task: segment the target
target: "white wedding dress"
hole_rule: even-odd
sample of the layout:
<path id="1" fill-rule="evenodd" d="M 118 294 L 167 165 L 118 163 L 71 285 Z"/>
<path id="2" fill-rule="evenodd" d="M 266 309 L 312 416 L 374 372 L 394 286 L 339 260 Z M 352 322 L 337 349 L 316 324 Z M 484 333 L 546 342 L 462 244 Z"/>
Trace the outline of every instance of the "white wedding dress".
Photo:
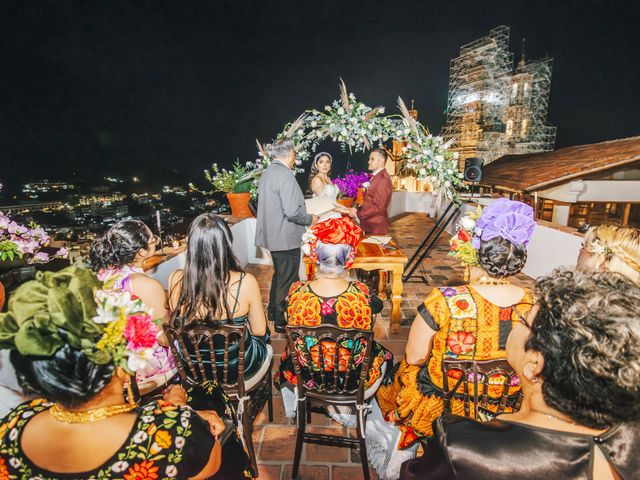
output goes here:
<path id="1" fill-rule="evenodd" d="M 313 193 L 313 197 L 324 196 L 329 198 L 332 203 L 336 203 L 339 190 L 337 186 L 333 184 L 325 184 L 322 190 L 320 196 Z M 341 218 L 342 215 L 338 212 L 332 211 L 333 212 L 328 212 L 320 216 L 319 221 L 323 221 L 327 220 L 331 218 Z"/>

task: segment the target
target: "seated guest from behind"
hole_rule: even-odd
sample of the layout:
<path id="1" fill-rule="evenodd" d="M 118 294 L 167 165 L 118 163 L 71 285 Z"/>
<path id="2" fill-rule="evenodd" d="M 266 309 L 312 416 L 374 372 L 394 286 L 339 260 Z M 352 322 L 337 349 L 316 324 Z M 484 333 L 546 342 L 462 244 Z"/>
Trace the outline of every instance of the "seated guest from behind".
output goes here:
<path id="1" fill-rule="evenodd" d="M 118 222 L 111 227 L 100 237 L 92 242 L 89 253 L 89 257 L 92 269 L 98 274 L 98 278 L 103 282 L 128 291 L 137 296 L 147 305 L 153 309 L 155 316 L 164 320 L 168 320 L 168 313 L 166 309 L 166 297 L 164 289 L 160 282 L 144 274 L 143 265 L 145 260 L 153 256 L 156 252 L 158 241 L 146 224 L 138 220 L 132 219 L 126 219 Z"/>
<path id="2" fill-rule="evenodd" d="M 403 464 L 402 479 L 455 479 L 488 478 L 497 480 L 528 479 L 592 478 L 600 480 L 637 478 L 640 471 L 640 336 L 640 288 L 621 275 L 608 272 L 588 273 L 558 270 L 536 282 L 536 304 L 511 332 L 507 344 L 507 358 L 520 378 L 524 397 L 521 410 L 517 413 L 501 415 L 498 419 L 485 423 L 450 415 L 443 416 L 434 423 L 434 434 L 427 442 L 423 457 Z"/>
<path id="3" fill-rule="evenodd" d="M 413 447 L 420 438 L 432 436 L 431 423 L 443 413 L 443 360 L 456 359 L 461 361 L 503 359 L 506 355 L 506 342 L 509 332 L 518 322 L 515 306 L 523 312 L 528 311 L 532 302 L 531 296 L 524 288 L 511 284 L 509 279 L 521 271 L 527 259 L 527 244 L 535 226 L 532 208 L 522 203 L 505 199 L 498 199 L 484 209 L 476 225 L 468 225 L 469 217 L 463 221 L 468 230 L 461 229 L 452 241 L 453 254 L 471 268 L 470 285 L 434 288 L 419 308 L 410 330 L 404 357 L 394 374 L 393 383 L 380 388 L 377 397 L 382 416 L 371 415 L 371 423 L 374 418 L 385 419 L 390 430 L 397 426 L 399 431 L 374 437 L 371 442 L 372 451 L 376 442 L 386 441 L 386 445 L 378 447 L 378 451 L 389 452 L 390 457 L 404 459 L 405 452 L 389 451 Z M 488 392 L 490 410 L 497 411 L 504 378 L 495 378 Z M 399 463 L 375 464 L 376 456 L 369 456 L 383 478 L 397 477 Z M 460 395 L 453 397 L 451 402 L 453 413 L 464 415 L 464 403 Z M 510 402 L 515 403 L 520 387 L 514 383 L 509 390 Z M 387 468 L 396 469 L 394 474 L 385 474 Z M 447 382 L 453 387 L 458 375 Z M 384 424 L 374 426 L 384 430 Z M 460 385 L 458 393 L 463 393 Z"/>
<path id="4" fill-rule="evenodd" d="M 368 162 L 368 168 L 372 172 L 373 176 L 368 187 L 365 192 L 362 206 L 358 209 L 351 209 L 350 216 L 357 218 L 366 235 L 385 235 L 389 233 L 390 229 L 389 225 L 388 208 L 390 204 L 393 189 L 391 179 L 385 167 L 387 160 L 387 154 L 383 148 L 378 148 L 371 151 Z"/>
<path id="5" fill-rule="evenodd" d="M 589 229 L 585 237 L 577 262 L 578 268 L 584 271 L 608 271 L 620 273 L 640 286 L 640 232 L 637 228 L 612 225 L 600 225 Z"/>
<path id="6" fill-rule="evenodd" d="M 348 270 L 354 259 L 355 249 L 361 238 L 362 230 L 347 217 L 316 223 L 304 237 L 303 251 L 315 261 L 317 266 L 316 278 L 311 281 L 294 283 L 291 287 L 287 300 L 287 325 L 306 326 L 316 326 L 326 324 L 336 325 L 342 328 L 349 329 L 353 328 L 367 330 L 373 329 L 374 320 L 373 315 L 380 312 L 383 306 L 381 301 L 376 297 L 371 297 L 366 286 L 359 282 L 348 280 Z M 282 390 L 286 415 L 292 418 L 295 414 L 293 387 L 298 383 L 289 353 L 285 349 L 280 367 L 275 377 L 275 385 Z M 371 395 L 390 371 L 392 357 L 391 353 L 375 341 L 372 350 L 372 363 L 370 367 L 367 388 L 373 388 Z M 318 354 L 316 349 L 311 348 L 311 355 Z M 333 371 L 333 365 L 324 369 L 329 372 Z M 357 382 L 357 374 L 350 378 Z"/>
<path id="7" fill-rule="evenodd" d="M 164 324 L 168 320 L 167 301 L 164 288 L 159 281 L 146 275 L 143 269 L 144 261 L 156 254 L 158 240 L 144 222 L 133 219 L 126 219 L 119 221 L 91 244 L 89 254 L 91 266 L 105 286 L 125 290 L 141 299 L 145 304 L 152 308 L 155 318 L 160 318 Z M 168 347 L 159 345 L 153 359 L 145 369 L 138 372 L 138 381 L 144 390 L 151 390 L 173 376 L 177 371 Z M 160 343 L 167 344 L 163 336 Z"/>
<path id="8" fill-rule="evenodd" d="M 189 228 L 186 258 L 184 269 L 174 271 L 169 278 L 169 305 L 172 312 L 171 323 L 176 327 L 194 322 L 205 322 L 212 325 L 228 324 L 235 325 L 247 325 L 244 356 L 245 382 L 264 366 L 268 366 L 271 359 L 271 347 L 267 345 L 269 337 L 259 286 L 254 276 L 244 272 L 232 250 L 232 234 L 226 222 L 219 216 L 209 213 L 205 213 L 195 218 Z M 232 343 L 229 348 L 230 382 L 237 378 L 238 356 L 239 346 Z M 224 353 L 224 339 L 220 337 L 216 346 L 218 363 L 219 378 L 222 378 L 222 372 Z M 208 359 L 210 355 L 203 356 Z"/>
<path id="9" fill-rule="evenodd" d="M 9 349 L 18 380 L 25 393 L 37 399 L 19 405 L 0 421 L 0 478 L 64 478 L 75 479 L 98 478 L 182 478 L 205 479 L 219 471 L 222 463 L 221 448 L 215 437 L 225 429 L 216 412 L 209 412 L 207 422 L 189 407 L 168 404 L 181 397 L 179 387 L 172 388 L 163 401 L 156 401 L 146 405 L 138 405 L 130 373 L 141 362 L 138 353 L 155 343 L 155 329 L 149 315 L 131 314 L 124 329 L 113 328 L 121 317 L 112 315 L 111 309 L 98 310 L 95 299 L 106 290 L 93 294 L 102 287 L 92 272 L 75 267 L 69 267 L 57 273 L 46 272 L 36 280 L 21 285 L 11 296 L 7 313 L 0 314 L 0 334 L 2 348 Z M 133 312 L 139 312 L 138 307 L 130 300 L 122 306 Z"/>

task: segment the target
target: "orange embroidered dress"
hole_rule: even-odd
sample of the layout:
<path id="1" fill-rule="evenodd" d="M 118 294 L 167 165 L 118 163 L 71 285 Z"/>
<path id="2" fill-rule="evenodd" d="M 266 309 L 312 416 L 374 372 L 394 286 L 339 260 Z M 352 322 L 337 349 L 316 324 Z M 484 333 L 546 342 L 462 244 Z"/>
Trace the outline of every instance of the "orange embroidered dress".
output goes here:
<path id="1" fill-rule="evenodd" d="M 288 297 L 287 317 L 289 325 L 310 326 L 317 326 L 323 324 L 333 324 L 346 329 L 353 328 L 368 330 L 373 329 L 373 320 L 372 313 L 378 313 L 382 308 L 382 302 L 375 297 L 370 297 L 368 289 L 365 285 L 359 282 L 350 282 L 346 290 L 338 295 L 330 297 L 323 297 L 316 294 L 307 282 L 296 282 L 291 286 Z M 388 363 L 385 369 L 387 376 L 390 371 L 393 358 L 392 354 L 378 343 L 374 342 L 372 349 L 372 363 L 369 370 L 368 387 L 374 384 L 381 377 L 383 364 Z M 279 389 L 284 381 L 293 385 L 297 385 L 297 379 L 292 362 L 285 349 L 282 355 L 281 365 L 275 376 L 274 382 Z M 345 355 L 339 355 L 339 370 L 343 372 L 348 364 L 349 354 L 345 348 Z M 319 364 L 318 346 L 307 345 L 313 361 Z M 331 372 L 335 369 L 330 363 L 331 357 L 325 357 L 324 372 Z M 358 368 L 363 359 L 359 358 L 353 362 L 353 368 Z M 314 382 L 314 378 L 308 378 L 305 382 Z M 306 343 L 318 340 L 308 338 Z M 361 344 L 363 354 L 365 345 Z M 356 381 L 358 376 L 352 376 Z M 338 345 L 342 348 L 347 346 Z M 352 340 L 343 340 L 347 342 Z"/>
<path id="2" fill-rule="evenodd" d="M 425 322 L 436 331 L 427 363 L 421 366 L 409 365 L 403 357 L 394 376 L 393 383 L 378 390 L 377 399 L 381 410 L 386 420 L 397 424 L 401 431 L 398 448 L 402 449 L 412 445 L 419 437 L 432 436 L 432 422 L 443 413 L 442 391 L 443 383 L 442 359 L 474 360 L 505 359 L 505 349 L 507 337 L 518 318 L 512 307 L 501 307 L 494 305 L 468 286 L 434 288 L 418 311 Z M 489 399 L 497 400 L 502 390 L 503 377 L 490 378 Z M 527 313 L 533 300 L 527 291 L 517 307 L 521 314 Z M 464 415 L 462 400 L 454 395 L 451 408 L 455 414 Z M 520 389 L 520 384 L 513 384 L 509 392 L 510 399 L 514 401 Z M 449 375 L 453 380 L 448 385 L 454 385 L 461 372 L 450 371 Z M 497 404 L 495 400 L 489 407 L 497 411 Z M 474 415 L 472 404 L 470 414 Z"/>

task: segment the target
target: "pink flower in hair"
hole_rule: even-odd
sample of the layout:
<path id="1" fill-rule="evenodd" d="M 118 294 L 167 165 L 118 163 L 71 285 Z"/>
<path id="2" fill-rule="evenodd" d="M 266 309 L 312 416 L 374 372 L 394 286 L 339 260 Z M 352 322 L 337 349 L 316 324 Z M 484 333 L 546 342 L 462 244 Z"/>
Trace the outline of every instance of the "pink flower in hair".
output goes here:
<path id="1" fill-rule="evenodd" d="M 139 351 L 148 348 L 154 347 L 156 343 L 158 331 L 151 318 L 148 314 L 144 313 L 129 316 L 124 330 L 123 335 L 128 342 L 127 347 L 128 350 Z"/>

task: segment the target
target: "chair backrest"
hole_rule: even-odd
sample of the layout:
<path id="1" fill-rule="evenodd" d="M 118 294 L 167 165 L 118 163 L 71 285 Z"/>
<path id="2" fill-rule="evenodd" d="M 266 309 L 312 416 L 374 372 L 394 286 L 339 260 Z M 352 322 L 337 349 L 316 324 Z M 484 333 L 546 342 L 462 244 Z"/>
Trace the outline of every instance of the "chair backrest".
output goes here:
<path id="1" fill-rule="evenodd" d="M 370 365 L 373 340 L 373 330 L 344 329 L 334 325 L 323 325 L 312 327 L 287 325 L 286 329 L 288 341 L 288 348 L 297 378 L 297 384 L 301 398 L 307 391 L 322 395 L 327 398 L 354 397 L 359 404 L 364 402 L 364 393 Z"/>
<path id="2" fill-rule="evenodd" d="M 465 416 L 470 417 L 470 402 L 473 401 L 474 407 L 474 418 L 478 419 L 479 407 L 486 410 L 489 404 L 489 391 L 491 378 L 504 377 L 499 391 L 491 396 L 492 400 L 499 397 L 496 415 L 502 413 L 507 405 L 510 389 L 517 375 L 509 363 L 503 359 L 498 359 L 479 361 L 470 360 L 466 361 L 451 359 L 443 359 L 442 364 L 443 375 L 444 405 L 444 411 L 451 413 L 451 398 L 455 395 L 462 395 Z M 513 407 L 513 411 L 519 410 L 522 399 L 519 391 Z M 459 376 L 451 389 L 449 385 L 452 379 L 448 376 L 453 372 Z M 459 389 L 462 384 L 462 393 Z"/>
<path id="3" fill-rule="evenodd" d="M 237 393 L 241 397 L 245 396 L 244 365 L 246 325 L 221 324 L 202 320 L 185 322 L 179 327 L 165 325 L 163 329 L 168 338 L 170 348 L 174 357 L 180 378 L 183 383 L 193 386 L 200 385 L 207 381 L 215 381 L 222 386 L 227 393 Z M 237 376 L 232 375 L 230 381 L 230 373 L 232 369 L 229 364 L 229 346 L 237 346 L 238 353 Z M 218 378 L 218 364 L 222 364 L 222 378 Z M 219 348 L 224 344 L 224 349 Z"/>

